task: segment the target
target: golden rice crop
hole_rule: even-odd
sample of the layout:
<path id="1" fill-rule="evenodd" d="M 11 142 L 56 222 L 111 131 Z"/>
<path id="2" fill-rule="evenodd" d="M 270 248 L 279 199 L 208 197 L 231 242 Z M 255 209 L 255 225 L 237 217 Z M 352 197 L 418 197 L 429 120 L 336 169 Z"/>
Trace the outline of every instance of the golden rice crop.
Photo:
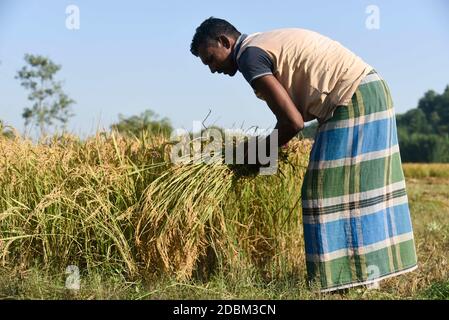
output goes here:
<path id="1" fill-rule="evenodd" d="M 139 138 L 124 137 L 116 133 L 99 133 L 83 142 L 77 137 L 66 135 L 35 143 L 20 137 L 12 139 L 0 138 L 0 258 L 2 264 L 27 267 L 37 265 L 62 271 L 69 264 L 78 265 L 81 270 L 101 269 L 125 274 L 132 277 L 147 274 L 173 274 L 183 279 L 197 273 L 205 275 L 215 272 L 231 272 L 254 269 L 270 276 L 297 270 L 303 254 L 299 206 L 300 188 L 310 146 L 309 141 L 292 141 L 285 152 L 289 155 L 280 162 L 281 175 L 240 178 L 232 167 L 219 162 L 212 164 L 198 163 L 172 164 L 169 158 L 170 146 L 164 138 L 144 134 Z"/>

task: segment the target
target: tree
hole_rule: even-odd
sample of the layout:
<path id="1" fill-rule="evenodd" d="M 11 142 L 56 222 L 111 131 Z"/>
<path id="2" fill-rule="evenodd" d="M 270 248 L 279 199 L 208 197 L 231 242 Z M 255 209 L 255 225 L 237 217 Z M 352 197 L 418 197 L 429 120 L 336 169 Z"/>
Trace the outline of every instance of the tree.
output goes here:
<path id="1" fill-rule="evenodd" d="M 427 91 L 419 101 L 417 108 L 412 109 L 401 115 L 397 115 L 398 133 L 402 160 L 406 162 L 449 162 L 449 86 L 447 86 L 443 94 L 438 94 L 432 90 Z"/>
<path id="2" fill-rule="evenodd" d="M 402 127 L 406 129 L 409 134 L 416 133 L 429 134 L 433 133 L 433 129 L 434 130 L 429 122 L 430 115 L 427 116 L 423 110 L 418 108 L 414 108 L 406 112 L 405 114 L 399 115 L 396 118 L 398 127 Z"/>
<path id="3" fill-rule="evenodd" d="M 404 162 L 449 162 L 449 136 L 441 136 L 434 134 L 426 134 L 414 133 L 410 135 L 399 135 L 401 157 Z"/>
<path id="4" fill-rule="evenodd" d="M 22 115 L 25 120 L 25 126 L 28 126 L 34 119 L 34 125 L 39 127 L 41 136 L 45 134 L 47 126 L 51 126 L 55 120 L 62 123 L 63 129 L 72 115 L 70 106 L 76 102 L 70 98 L 62 91 L 62 82 L 54 80 L 54 76 L 62 67 L 52 62 L 49 58 L 37 55 L 26 54 L 24 58 L 27 64 L 18 71 L 15 78 L 20 80 L 23 87 L 31 92 L 27 98 L 33 103 L 30 108 L 26 107 Z"/>
<path id="5" fill-rule="evenodd" d="M 161 134 L 169 137 L 173 129 L 170 122 L 169 118 L 158 119 L 159 117 L 156 113 L 151 110 L 146 110 L 139 115 L 136 115 L 129 117 L 119 114 L 119 121 L 116 123 L 111 125 L 111 129 L 116 130 L 120 132 L 125 134 L 139 136 L 142 131 L 147 131 L 153 134 Z"/>
<path id="6" fill-rule="evenodd" d="M 429 123 L 433 130 L 433 133 L 440 134 L 449 134 L 449 86 L 446 86 L 445 90 L 442 94 L 438 94 L 431 90 L 425 93 L 424 97 L 420 99 L 418 105 L 418 109 L 423 111 L 426 116 Z"/>

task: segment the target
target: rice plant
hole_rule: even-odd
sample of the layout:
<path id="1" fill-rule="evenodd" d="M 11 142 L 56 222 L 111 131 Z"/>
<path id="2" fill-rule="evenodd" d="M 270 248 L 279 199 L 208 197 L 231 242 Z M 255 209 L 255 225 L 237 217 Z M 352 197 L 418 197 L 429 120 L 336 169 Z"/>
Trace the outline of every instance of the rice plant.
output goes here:
<path id="1" fill-rule="evenodd" d="M 209 164 L 191 161 L 183 164 L 172 163 L 170 159 L 171 144 L 166 138 L 144 134 L 140 137 L 124 137 L 115 132 L 100 132 L 84 141 L 69 135 L 51 137 L 36 143 L 18 136 L 11 139 L 0 138 L 0 260 L 3 267 L 16 266 L 25 269 L 35 266 L 49 270 L 63 271 L 67 265 L 76 265 L 86 272 L 120 273 L 131 279 L 155 275 L 174 275 L 182 280 L 196 276 L 207 277 L 214 273 L 250 270 L 268 276 L 280 275 L 285 271 L 294 272 L 298 270 L 303 250 L 300 243 L 302 228 L 300 222 L 300 187 L 310 145 L 309 141 L 293 141 L 280 159 L 279 174 L 271 176 L 241 176 L 241 168 L 220 162 Z"/>

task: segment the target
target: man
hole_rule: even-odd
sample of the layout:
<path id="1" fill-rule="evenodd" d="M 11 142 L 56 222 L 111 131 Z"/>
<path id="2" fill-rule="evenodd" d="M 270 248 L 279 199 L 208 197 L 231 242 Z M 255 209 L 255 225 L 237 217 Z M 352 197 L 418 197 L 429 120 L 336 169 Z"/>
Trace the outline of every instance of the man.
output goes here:
<path id="1" fill-rule="evenodd" d="M 277 120 L 278 145 L 284 145 L 304 127 L 304 122 L 317 119 L 320 125 L 311 151 L 309 164 L 302 186 L 302 198 L 304 233 L 308 278 L 319 285 L 322 292 L 338 290 L 355 286 L 377 284 L 379 280 L 417 269 L 417 263 L 414 240 L 397 138 L 394 110 L 388 87 L 385 82 L 370 65 L 337 42 L 312 31 L 301 29 L 282 29 L 248 35 L 242 34 L 227 21 L 211 17 L 203 22 L 196 30 L 191 46 L 191 52 L 210 68 L 211 73 L 222 73 L 233 77 L 239 70 L 253 89 L 257 97 L 265 100 Z"/>

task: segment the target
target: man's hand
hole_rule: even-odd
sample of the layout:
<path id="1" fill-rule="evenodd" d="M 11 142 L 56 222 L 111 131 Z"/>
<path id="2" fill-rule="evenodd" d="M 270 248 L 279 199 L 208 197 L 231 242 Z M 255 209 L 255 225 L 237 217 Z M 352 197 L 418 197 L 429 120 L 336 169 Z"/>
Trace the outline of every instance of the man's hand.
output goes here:
<path id="1" fill-rule="evenodd" d="M 254 143 L 250 143 L 248 139 L 256 139 L 253 137 L 249 137 L 251 138 L 247 138 L 236 147 L 236 160 L 239 159 L 239 161 L 236 161 L 232 167 L 237 178 L 238 177 L 244 177 L 255 176 L 259 173 L 261 165 L 257 158 L 257 148 Z M 243 152 L 243 163 L 241 163 L 241 156 Z M 256 163 L 254 163 L 254 158 L 255 160 Z"/>
<path id="2" fill-rule="evenodd" d="M 282 146 L 287 144 L 304 126 L 303 118 L 286 91 L 279 82 L 273 75 L 265 75 L 253 81 L 252 85 L 256 92 L 265 100 L 277 119 L 277 123 L 275 129 L 277 132 L 277 146 Z M 252 172 L 258 171 L 262 165 L 258 158 L 258 148 L 262 143 L 265 144 L 265 150 L 271 150 L 270 142 L 272 133 L 269 137 L 262 139 L 259 138 L 256 144 L 251 143 L 247 140 L 240 144 L 237 149 L 244 153 L 244 165 Z M 252 160 L 253 164 L 249 164 L 249 160 Z"/>

